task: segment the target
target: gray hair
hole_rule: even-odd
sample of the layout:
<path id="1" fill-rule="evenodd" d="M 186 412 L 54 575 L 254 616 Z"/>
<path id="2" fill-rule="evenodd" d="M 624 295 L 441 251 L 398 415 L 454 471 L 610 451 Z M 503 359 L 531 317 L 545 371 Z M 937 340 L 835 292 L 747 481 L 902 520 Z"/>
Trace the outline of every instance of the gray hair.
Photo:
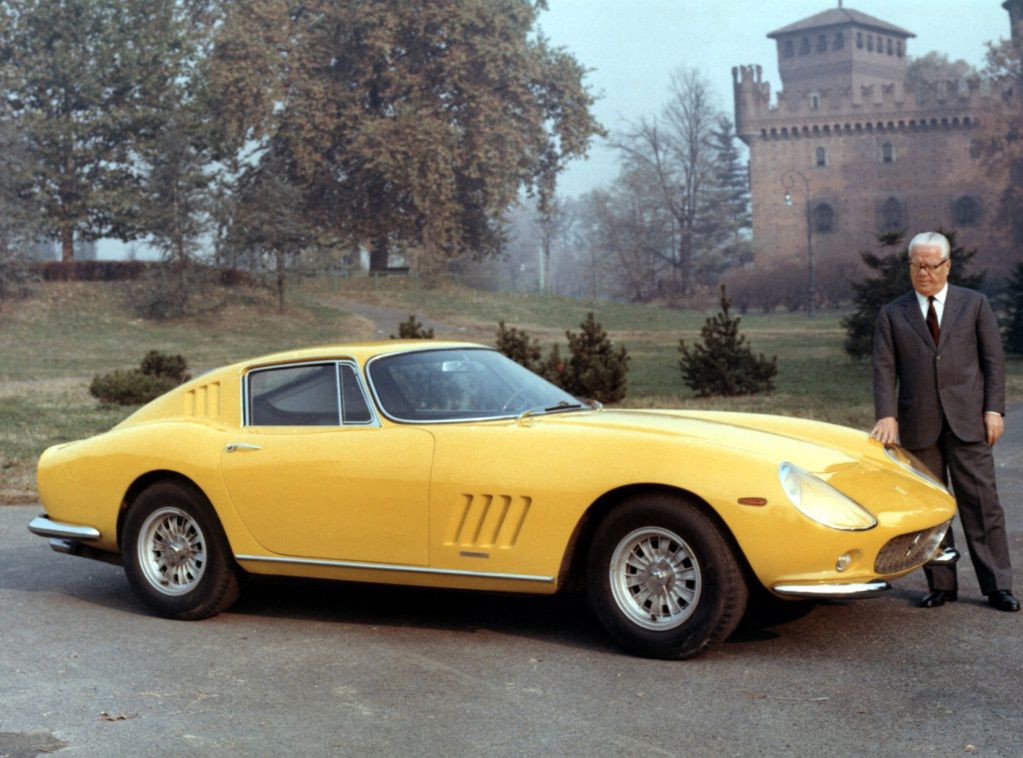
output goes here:
<path id="1" fill-rule="evenodd" d="M 950 243 L 944 235 L 936 232 L 923 232 L 916 235 L 910 242 L 908 246 L 909 257 L 912 259 L 913 253 L 915 247 L 939 247 L 941 250 L 942 261 L 948 259 L 951 253 Z"/>

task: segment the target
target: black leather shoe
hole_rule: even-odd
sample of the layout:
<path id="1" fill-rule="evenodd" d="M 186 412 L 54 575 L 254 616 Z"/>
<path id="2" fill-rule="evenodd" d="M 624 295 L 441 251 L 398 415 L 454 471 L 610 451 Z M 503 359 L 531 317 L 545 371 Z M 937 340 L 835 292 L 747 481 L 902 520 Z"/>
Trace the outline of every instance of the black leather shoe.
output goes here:
<path id="1" fill-rule="evenodd" d="M 934 590 L 923 597 L 918 607 L 929 608 L 939 607 L 947 602 L 953 602 L 957 600 L 957 590 Z"/>
<path id="2" fill-rule="evenodd" d="M 999 610 L 1009 612 L 1018 612 L 1020 609 L 1020 603 L 1009 590 L 999 590 L 988 595 L 988 603 L 993 607 Z"/>

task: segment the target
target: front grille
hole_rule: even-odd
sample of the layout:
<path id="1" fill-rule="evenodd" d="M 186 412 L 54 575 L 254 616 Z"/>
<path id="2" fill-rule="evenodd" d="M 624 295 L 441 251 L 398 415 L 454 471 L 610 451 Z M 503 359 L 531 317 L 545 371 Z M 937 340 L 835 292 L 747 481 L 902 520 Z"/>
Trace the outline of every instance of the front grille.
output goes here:
<path id="1" fill-rule="evenodd" d="M 874 568 L 878 574 L 888 574 L 908 570 L 929 560 L 937 549 L 950 523 L 950 522 L 925 530 L 898 536 L 886 543 L 877 555 Z"/>

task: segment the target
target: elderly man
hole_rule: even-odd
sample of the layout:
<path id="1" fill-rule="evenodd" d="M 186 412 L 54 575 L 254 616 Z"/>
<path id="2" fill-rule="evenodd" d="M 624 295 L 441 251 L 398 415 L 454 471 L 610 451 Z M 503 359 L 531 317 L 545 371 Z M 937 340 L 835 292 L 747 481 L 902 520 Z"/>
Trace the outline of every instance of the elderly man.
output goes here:
<path id="1" fill-rule="evenodd" d="M 1001 611 L 1018 612 L 1021 606 L 1011 591 L 1012 573 L 1003 511 L 997 495 L 992 448 L 1004 430 L 1004 360 L 996 319 L 986 298 L 978 292 L 948 284 L 951 245 L 943 235 L 927 231 L 914 237 L 909 246 L 910 270 L 913 290 L 885 306 L 878 316 L 873 355 L 876 424 L 870 435 L 885 444 L 900 442 L 944 482 L 950 481 L 980 588 L 991 606 Z M 957 599 L 957 577 L 954 563 L 926 567 L 930 591 L 919 604 L 930 609 Z M 950 528 L 944 546 L 952 547 L 952 532 Z"/>

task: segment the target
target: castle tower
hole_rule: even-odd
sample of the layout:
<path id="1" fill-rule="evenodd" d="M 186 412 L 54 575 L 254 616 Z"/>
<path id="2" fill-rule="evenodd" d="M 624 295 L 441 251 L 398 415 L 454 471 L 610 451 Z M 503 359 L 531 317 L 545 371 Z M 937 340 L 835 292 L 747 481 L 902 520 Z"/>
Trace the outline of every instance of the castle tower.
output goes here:
<path id="1" fill-rule="evenodd" d="M 766 35 L 777 42 L 778 66 L 783 88 L 786 92 L 853 87 L 904 81 L 906 70 L 906 41 L 915 35 L 908 31 L 860 12 L 840 7 L 827 10 L 804 20 L 779 29 Z"/>
<path id="2" fill-rule="evenodd" d="M 996 273 L 1012 265 L 1007 235 L 996 223 L 1001 189 L 970 154 L 970 144 L 977 131 L 1001 104 L 1002 97 L 981 80 L 936 82 L 910 89 L 906 85 L 908 43 L 914 33 L 840 5 L 767 34 L 777 45 L 781 89 L 774 98 L 759 65 L 733 68 L 736 131 L 749 148 L 755 266 L 808 266 L 808 224 L 814 260 L 821 277 L 859 263 L 859 251 L 876 249 L 878 233 L 902 230 L 909 234 L 928 229 L 957 230 L 959 243 L 979 250 L 975 264 Z M 1015 27 L 1022 30 L 1023 0 L 1004 0 Z M 794 205 L 784 204 L 787 189 Z"/>
<path id="3" fill-rule="evenodd" d="M 1006 0 L 1001 6 L 1008 11 L 1010 17 L 1011 39 L 1018 45 L 1023 45 L 1023 0 Z"/>

